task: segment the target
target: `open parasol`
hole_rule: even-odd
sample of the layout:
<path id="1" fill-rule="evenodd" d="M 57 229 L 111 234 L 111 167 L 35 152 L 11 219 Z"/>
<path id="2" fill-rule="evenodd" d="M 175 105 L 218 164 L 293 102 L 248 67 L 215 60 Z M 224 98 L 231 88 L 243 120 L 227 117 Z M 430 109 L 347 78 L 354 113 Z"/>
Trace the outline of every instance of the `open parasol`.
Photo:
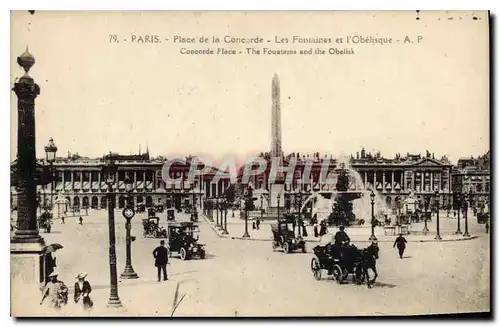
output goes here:
<path id="1" fill-rule="evenodd" d="M 54 252 L 58 250 L 63 248 L 64 247 L 60 244 L 56 243 L 52 244 L 51 244 L 46 247 L 45 250 L 46 253 Z"/>

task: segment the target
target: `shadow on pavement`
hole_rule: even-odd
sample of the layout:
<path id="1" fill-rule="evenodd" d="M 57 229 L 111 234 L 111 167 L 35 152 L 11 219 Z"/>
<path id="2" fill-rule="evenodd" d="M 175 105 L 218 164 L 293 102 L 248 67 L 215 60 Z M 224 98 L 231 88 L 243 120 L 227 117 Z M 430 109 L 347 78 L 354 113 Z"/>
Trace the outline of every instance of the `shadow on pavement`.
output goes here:
<path id="1" fill-rule="evenodd" d="M 394 284 L 389 284 L 381 282 L 375 282 L 373 285 L 373 287 L 389 288 L 393 288 L 398 286 Z"/>
<path id="2" fill-rule="evenodd" d="M 404 259 L 412 258 L 412 256 L 403 256 L 403 260 Z"/>

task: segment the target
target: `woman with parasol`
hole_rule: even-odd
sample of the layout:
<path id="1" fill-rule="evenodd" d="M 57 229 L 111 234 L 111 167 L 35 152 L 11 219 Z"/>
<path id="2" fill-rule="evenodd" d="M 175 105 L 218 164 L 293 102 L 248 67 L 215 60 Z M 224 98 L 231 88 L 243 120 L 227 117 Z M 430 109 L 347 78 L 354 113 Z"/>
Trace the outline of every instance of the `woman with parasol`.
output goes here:
<path id="1" fill-rule="evenodd" d="M 48 246 L 44 248 L 45 256 L 45 268 L 46 284 L 49 280 L 49 277 L 54 271 L 57 266 L 56 262 L 56 258 L 54 256 L 55 251 L 56 251 L 63 248 L 64 247 L 60 244 L 55 243 Z"/>

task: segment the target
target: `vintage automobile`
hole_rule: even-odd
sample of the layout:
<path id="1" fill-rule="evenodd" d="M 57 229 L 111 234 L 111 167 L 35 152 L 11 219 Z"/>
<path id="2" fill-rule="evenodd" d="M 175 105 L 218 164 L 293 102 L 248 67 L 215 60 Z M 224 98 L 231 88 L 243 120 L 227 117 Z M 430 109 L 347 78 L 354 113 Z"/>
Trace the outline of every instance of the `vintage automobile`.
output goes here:
<path id="1" fill-rule="evenodd" d="M 146 211 L 146 208 L 144 204 L 137 204 L 136 209 L 136 213 L 141 213 Z"/>
<path id="2" fill-rule="evenodd" d="M 167 210 L 167 220 L 170 221 L 174 221 L 175 219 L 175 208 L 170 208 L 168 209 Z"/>
<path id="3" fill-rule="evenodd" d="M 159 225 L 159 218 L 157 217 L 150 217 L 142 220 L 143 226 L 143 235 L 144 237 L 165 238 L 167 237 L 167 232 L 164 228 Z"/>
<path id="4" fill-rule="evenodd" d="M 50 233 L 51 232 L 52 218 L 52 214 L 46 211 L 40 215 L 38 223 L 39 223 L 39 227 L 40 229 L 44 229 L 46 233 Z"/>
<path id="5" fill-rule="evenodd" d="M 306 251 L 306 244 L 301 236 L 295 236 L 295 232 L 288 228 L 288 220 L 282 220 L 277 224 L 271 224 L 271 229 L 273 234 L 273 238 L 272 247 L 275 252 L 278 248 L 282 249 L 285 253 L 289 253 L 296 250 L 301 249 L 304 254 Z"/>
<path id="6" fill-rule="evenodd" d="M 206 252 L 203 244 L 198 244 L 199 235 L 194 235 L 200 231 L 197 225 L 190 222 L 182 222 L 178 223 L 168 223 L 168 239 L 169 247 L 168 245 L 169 257 L 176 253 L 180 256 L 181 260 L 188 260 L 194 257 L 197 257 L 201 259 L 205 259 Z"/>
<path id="7" fill-rule="evenodd" d="M 311 261 L 311 269 L 316 280 L 320 280 L 322 275 L 322 270 L 327 270 L 327 275 L 333 275 L 334 279 L 340 284 L 347 278 L 349 274 L 353 274 L 355 281 L 362 282 L 363 276 L 358 268 L 361 261 L 361 253 L 357 248 L 352 245 L 347 245 L 342 249 L 343 253 L 341 256 L 340 253 L 333 243 L 329 243 L 323 246 L 319 245 L 313 248 L 314 256 Z"/>

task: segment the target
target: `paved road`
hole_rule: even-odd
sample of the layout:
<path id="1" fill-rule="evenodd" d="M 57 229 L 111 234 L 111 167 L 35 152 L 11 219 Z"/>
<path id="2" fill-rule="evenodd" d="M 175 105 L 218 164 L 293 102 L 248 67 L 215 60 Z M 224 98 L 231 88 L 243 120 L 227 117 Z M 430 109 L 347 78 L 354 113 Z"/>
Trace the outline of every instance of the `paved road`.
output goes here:
<path id="1" fill-rule="evenodd" d="M 340 285 L 326 278 L 317 282 L 312 276 L 310 269 L 311 253 L 286 254 L 272 251 L 270 242 L 233 240 L 218 238 L 208 224 L 200 221 L 200 242 L 206 244 L 208 254 L 205 260 L 182 261 L 176 258 L 172 259 L 169 272 L 172 282 L 179 282 L 179 295 L 186 294 L 175 312 L 175 316 L 245 316 L 252 315 L 265 316 L 288 315 L 364 315 L 485 311 L 489 309 L 489 238 L 483 233 L 480 238 L 469 241 L 438 243 L 410 243 L 406 256 L 402 261 L 389 243 L 381 243 L 380 259 L 377 265 L 379 272 L 378 284 L 372 289 L 352 284 Z M 109 284 L 108 245 L 108 232 L 106 212 L 99 211 L 85 218 L 84 225 L 79 227 L 76 220 L 67 219 L 65 226 L 55 222 L 52 234 L 43 234 L 47 242 L 58 242 L 66 247 L 57 252 L 61 279 L 71 284 L 79 271 L 89 272 L 89 280 L 98 288 L 106 288 Z M 142 238 L 141 214 L 133 220 L 133 235 L 137 235 L 137 241 L 133 243 L 133 265 L 141 279 L 132 282 L 137 284 L 136 292 L 124 292 L 123 297 L 137 296 L 142 299 L 141 284 L 155 283 L 156 271 L 151 253 L 160 240 Z M 125 261 L 124 221 L 117 212 L 117 242 L 118 274 L 123 270 Z M 167 298 L 166 288 L 159 283 L 157 299 Z M 124 280 L 121 284 L 131 283 Z M 164 223 L 166 217 L 160 217 Z M 131 299 L 123 298 L 124 302 Z"/>

